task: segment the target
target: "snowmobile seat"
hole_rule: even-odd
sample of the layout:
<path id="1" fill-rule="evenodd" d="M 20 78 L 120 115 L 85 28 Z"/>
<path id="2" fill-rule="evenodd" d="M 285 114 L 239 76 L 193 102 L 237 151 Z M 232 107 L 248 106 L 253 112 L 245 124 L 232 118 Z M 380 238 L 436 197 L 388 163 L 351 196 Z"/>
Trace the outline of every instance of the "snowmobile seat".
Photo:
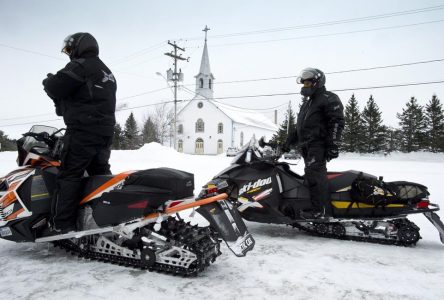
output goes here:
<path id="1" fill-rule="evenodd" d="M 114 175 L 96 175 L 94 176 L 81 178 L 84 185 L 82 198 L 86 197 L 88 195 L 114 177 Z"/>
<path id="2" fill-rule="evenodd" d="M 124 187 L 137 186 L 133 189 L 141 189 L 142 185 L 148 188 L 154 188 L 171 191 L 170 199 L 174 200 L 186 198 L 194 196 L 194 176 L 193 174 L 178 170 L 169 168 L 156 168 L 154 169 L 149 169 L 136 172 L 132 174 L 125 180 Z"/>

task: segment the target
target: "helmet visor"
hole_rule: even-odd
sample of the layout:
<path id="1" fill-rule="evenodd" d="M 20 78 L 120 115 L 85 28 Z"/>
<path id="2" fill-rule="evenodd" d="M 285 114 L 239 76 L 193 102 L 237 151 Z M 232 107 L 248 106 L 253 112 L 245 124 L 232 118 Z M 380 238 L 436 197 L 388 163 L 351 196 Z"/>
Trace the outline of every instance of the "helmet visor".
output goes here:
<path id="1" fill-rule="evenodd" d="M 296 82 L 299 84 L 303 84 L 305 80 L 306 81 L 311 81 L 315 80 L 317 76 L 317 72 L 313 69 L 303 69 L 300 74 L 297 78 Z"/>
<path id="2" fill-rule="evenodd" d="M 74 39 L 73 38 L 71 34 L 64 39 L 61 51 L 62 52 L 68 55 L 70 55 L 72 51 L 72 47 Z"/>

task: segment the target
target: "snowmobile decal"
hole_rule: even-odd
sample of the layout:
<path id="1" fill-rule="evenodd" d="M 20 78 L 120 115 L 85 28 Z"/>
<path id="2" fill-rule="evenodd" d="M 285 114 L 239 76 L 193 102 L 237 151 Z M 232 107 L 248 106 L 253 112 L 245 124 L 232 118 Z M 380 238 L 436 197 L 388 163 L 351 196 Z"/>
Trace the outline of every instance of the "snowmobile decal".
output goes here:
<path id="1" fill-rule="evenodd" d="M 242 187 L 239 191 L 239 195 L 241 195 L 245 193 L 245 192 L 249 193 L 255 191 L 256 191 L 261 187 L 268 184 L 271 184 L 272 180 L 271 177 L 267 177 L 269 178 L 259 179 L 253 183 L 254 182 L 249 182 Z"/>
<path id="2" fill-rule="evenodd" d="M 100 197 L 103 193 L 107 192 L 113 189 L 121 183 L 131 174 L 135 172 L 136 171 L 127 171 L 116 175 L 111 179 L 99 187 L 81 200 L 80 204 L 84 204 L 92 200 L 93 199 Z"/>
<path id="3" fill-rule="evenodd" d="M 374 208 L 377 206 L 360 202 L 339 201 L 331 201 L 331 204 L 335 207 L 340 209 L 355 208 Z M 401 208 L 406 206 L 402 204 L 388 204 L 384 206 L 388 208 L 397 208 L 395 207 Z"/>

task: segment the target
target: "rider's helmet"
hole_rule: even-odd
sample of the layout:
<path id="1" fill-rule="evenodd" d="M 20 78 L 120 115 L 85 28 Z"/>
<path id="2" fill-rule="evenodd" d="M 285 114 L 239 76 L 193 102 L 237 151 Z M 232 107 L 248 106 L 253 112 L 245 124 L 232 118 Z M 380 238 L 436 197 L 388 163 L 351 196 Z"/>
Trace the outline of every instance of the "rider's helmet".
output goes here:
<path id="1" fill-rule="evenodd" d="M 87 33 L 80 32 L 68 36 L 64 39 L 62 49 L 61 51 L 66 54 L 72 59 L 80 58 L 84 54 L 88 52 L 92 53 L 92 54 L 97 56 L 99 53 L 99 47 L 97 41 L 91 34 Z"/>
<path id="2" fill-rule="evenodd" d="M 302 84 L 305 86 L 301 88 L 301 94 L 305 96 L 311 96 L 316 90 L 317 89 L 322 87 L 325 85 L 326 79 L 325 75 L 321 70 L 314 68 L 306 68 L 302 70 L 300 74 L 297 78 L 297 83 Z"/>

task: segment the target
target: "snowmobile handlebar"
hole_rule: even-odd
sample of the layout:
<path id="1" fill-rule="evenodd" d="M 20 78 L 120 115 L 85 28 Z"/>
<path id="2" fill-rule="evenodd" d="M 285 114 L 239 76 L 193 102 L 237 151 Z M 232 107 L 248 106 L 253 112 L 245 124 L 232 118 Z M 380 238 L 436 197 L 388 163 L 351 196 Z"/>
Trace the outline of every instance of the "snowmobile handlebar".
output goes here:
<path id="1" fill-rule="evenodd" d="M 58 130 L 51 134 L 50 134 L 47 132 L 33 133 L 35 132 L 28 132 L 23 134 L 23 137 L 32 137 L 38 141 L 43 142 L 49 146 L 52 147 L 56 144 L 58 138 L 56 135 L 62 131 L 66 129 L 62 128 Z"/>

